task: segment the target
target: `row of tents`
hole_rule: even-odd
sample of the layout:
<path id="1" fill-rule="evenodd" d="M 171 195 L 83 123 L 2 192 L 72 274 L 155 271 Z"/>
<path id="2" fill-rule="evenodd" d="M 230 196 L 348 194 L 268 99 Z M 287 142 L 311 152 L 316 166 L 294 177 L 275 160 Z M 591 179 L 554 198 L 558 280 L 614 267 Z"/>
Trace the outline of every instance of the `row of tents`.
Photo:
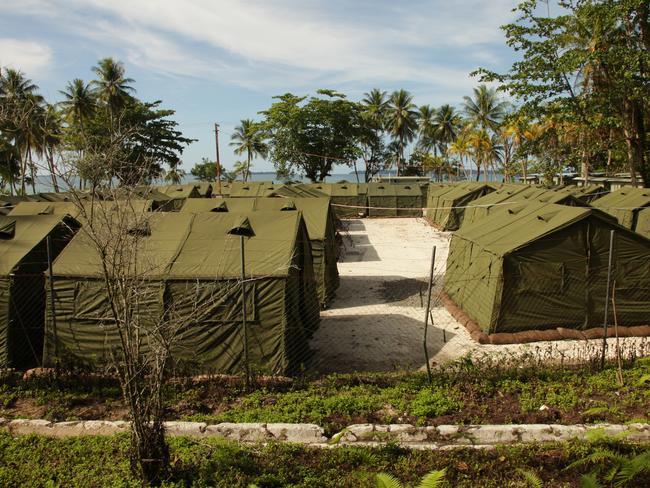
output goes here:
<path id="1" fill-rule="evenodd" d="M 124 244 L 124 256 L 137 255 L 140 265 L 135 273 L 141 280 L 142 321 L 153 326 L 174 311 L 182 325 L 173 356 L 179 365 L 187 365 L 194 371 L 241 372 L 246 355 L 253 367 L 264 372 L 286 374 L 297 370 L 309 357 L 308 339 L 319 325 L 319 311 L 332 298 L 338 286 L 335 218 L 328 198 L 196 198 L 186 196 L 178 211 L 154 211 L 153 199 L 18 202 L 0 223 L 0 366 L 24 368 L 42 364 L 67 363 L 100 364 L 108 359 L 119 338 L 111 316 L 101 260 L 84 226 L 94 225 L 129 241 L 129 236 L 138 236 L 136 249 Z M 242 300 L 240 239 L 244 241 L 246 296 Z M 248 354 L 243 351 L 242 326 L 245 317 L 249 329 Z"/>
<path id="2" fill-rule="evenodd" d="M 505 185 L 489 188 L 485 185 L 463 184 L 430 191 L 429 205 L 437 208 L 427 215 L 438 227 L 455 231 L 451 239 L 444 284 L 444 297 L 451 312 L 467 324 L 475 337 L 482 342 L 502 343 L 565 338 L 583 338 L 601 334 L 604 321 L 613 328 L 618 323 L 620 335 L 650 335 L 650 235 L 644 231 L 650 206 L 650 192 L 646 189 L 626 188 L 610 193 L 598 188 L 567 187 L 551 190 L 521 185 Z M 610 240 L 613 239 L 611 273 L 608 277 Z M 609 304 L 613 293 L 616 307 Z M 608 278 L 613 289 L 607 290 Z"/>

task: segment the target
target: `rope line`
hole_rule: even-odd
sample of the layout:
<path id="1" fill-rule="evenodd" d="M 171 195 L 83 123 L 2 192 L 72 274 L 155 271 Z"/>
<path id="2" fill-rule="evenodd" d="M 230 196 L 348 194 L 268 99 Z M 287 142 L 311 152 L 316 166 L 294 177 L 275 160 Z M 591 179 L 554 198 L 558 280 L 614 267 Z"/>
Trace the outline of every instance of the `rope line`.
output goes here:
<path id="1" fill-rule="evenodd" d="M 428 207 L 384 207 L 362 206 L 353 205 L 335 204 L 331 203 L 330 205 L 336 207 L 367 209 L 388 210 L 423 210 L 421 211 L 430 210 L 457 209 L 478 208 L 488 208 L 496 206 L 511 205 L 517 204 L 522 202 L 501 202 L 503 203 L 485 204 L 476 205 L 458 206 Z"/>

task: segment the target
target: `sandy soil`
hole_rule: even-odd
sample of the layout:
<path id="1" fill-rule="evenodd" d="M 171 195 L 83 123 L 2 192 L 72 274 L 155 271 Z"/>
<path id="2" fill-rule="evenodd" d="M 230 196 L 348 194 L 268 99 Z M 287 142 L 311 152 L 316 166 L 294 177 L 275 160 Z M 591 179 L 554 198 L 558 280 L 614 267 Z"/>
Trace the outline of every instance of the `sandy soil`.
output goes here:
<path id="1" fill-rule="evenodd" d="M 425 367 L 424 342 L 424 321 L 429 271 L 433 246 L 436 246 L 435 283 L 430 325 L 428 329 L 427 347 L 431 364 L 439 364 L 460 358 L 470 353 L 474 356 L 483 354 L 508 356 L 531 355 L 538 360 L 559 360 L 582 359 L 593 356 L 602 341 L 565 341 L 495 346 L 478 344 L 471 339 L 467 331 L 452 317 L 435 297 L 435 292 L 442 286 L 451 233 L 436 231 L 424 219 L 404 218 L 387 218 L 383 219 L 354 219 L 343 221 L 346 228 L 343 232 L 344 247 L 339 265 L 341 284 L 336 297 L 321 315 L 321 324 L 310 344 L 315 353 L 311 369 L 320 372 L 389 371 L 396 369 L 417 369 Z M 629 338 L 621 340 L 625 349 L 636 348 L 650 352 L 650 341 L 646 339 Z"/>

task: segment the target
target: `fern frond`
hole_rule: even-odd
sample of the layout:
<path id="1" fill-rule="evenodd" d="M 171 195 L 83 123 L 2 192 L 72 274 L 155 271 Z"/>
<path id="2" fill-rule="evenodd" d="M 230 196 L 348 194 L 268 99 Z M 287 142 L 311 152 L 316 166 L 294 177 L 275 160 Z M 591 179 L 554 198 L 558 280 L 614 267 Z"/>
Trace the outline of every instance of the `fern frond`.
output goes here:
<path id="1" fill-rule="evenodd" d="M 427 474 L 417 486 L 416 488 L 435 488 L 439 487 L 444 480 L 446 473 L 446 468 L 439 470 L 434 470 Z"/>
<path id="2" fill-rule="evenodd" d="M 518 468 L 517 471 L 531 487 L 536 488 L 543 488 L 543 482 L 536 472 L 528 469 Z"/>
<path id="3" fill-rule="evenodd" d="M 564 470 L 568 470 L 588 464 L 599 464 L 605 461 L 613 461 L 620 464 L 626 461 L 625 457 L 605 448 L 598 448 L 589 455 L 570 464 Z"/>
<path id="4" fill-rule="evenodd" d="M 401 482 L 394 476 L 387 473 L 379 473 L 376 477 L 377 484 L 377 488 L 402 488 Z"/>
<path id="5" fill-rule="evenodd" d="M 616 478 L 616 486 L 626 486 L 638 476 L 644 473 L 650 473 L 650 449 L 634 457 L 621 465 L 620 469 Z"/>
<path id="6" fill-rule="evenodd" d="M 598 480 L 596 473 L 590 473 L 585 475 L 581 476 L 580 481 L 580 487 L 583 488 L 603 488 L 603 487 Z"/>

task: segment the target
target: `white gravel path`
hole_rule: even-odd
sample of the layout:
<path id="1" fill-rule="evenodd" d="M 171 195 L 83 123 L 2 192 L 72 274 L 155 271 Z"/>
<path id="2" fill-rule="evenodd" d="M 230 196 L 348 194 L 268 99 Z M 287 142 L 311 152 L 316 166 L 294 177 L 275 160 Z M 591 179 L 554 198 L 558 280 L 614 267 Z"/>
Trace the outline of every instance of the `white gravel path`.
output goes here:
<path id="1" fill-rule="evenodd" d="M 315 353 L 311 369 L 320 372 L 390 371 L 397 369 L 419 369 L 425 366 L 423 342 L 425 308 L 420 305 L 426 301 L 426 285 L 428 278 L 432 248 L 436 246 L 436 279 L 438 287 L 442 284 L 451 234 L 434 230 L 424 219 L 404 218 L 376 218 L 372 219 L 353 219 L 345 221 L 344 246 L 342 257 L 338 265 L 341 281 L 336 297 L 321 315 L 321 324 L 310 344 Z M 432 307 L 433 324 L 429 329 L 427 344 L 432 364 L 438 364 L 457 359 L 470 353 L 475 356 L 483 354 L 508 356 L 531 354 L 538 360 L 565 360 L 591 358 L 603 340 L 544 342 L 508 345 L 480 345 L 473 341 L 464 327 L 457 322 L 438 301 L 434 300 Z M 631 338 L 622 340 L 624 348 L 645 348 L 646 354 L 650 349 L 648 339 Z"/>

